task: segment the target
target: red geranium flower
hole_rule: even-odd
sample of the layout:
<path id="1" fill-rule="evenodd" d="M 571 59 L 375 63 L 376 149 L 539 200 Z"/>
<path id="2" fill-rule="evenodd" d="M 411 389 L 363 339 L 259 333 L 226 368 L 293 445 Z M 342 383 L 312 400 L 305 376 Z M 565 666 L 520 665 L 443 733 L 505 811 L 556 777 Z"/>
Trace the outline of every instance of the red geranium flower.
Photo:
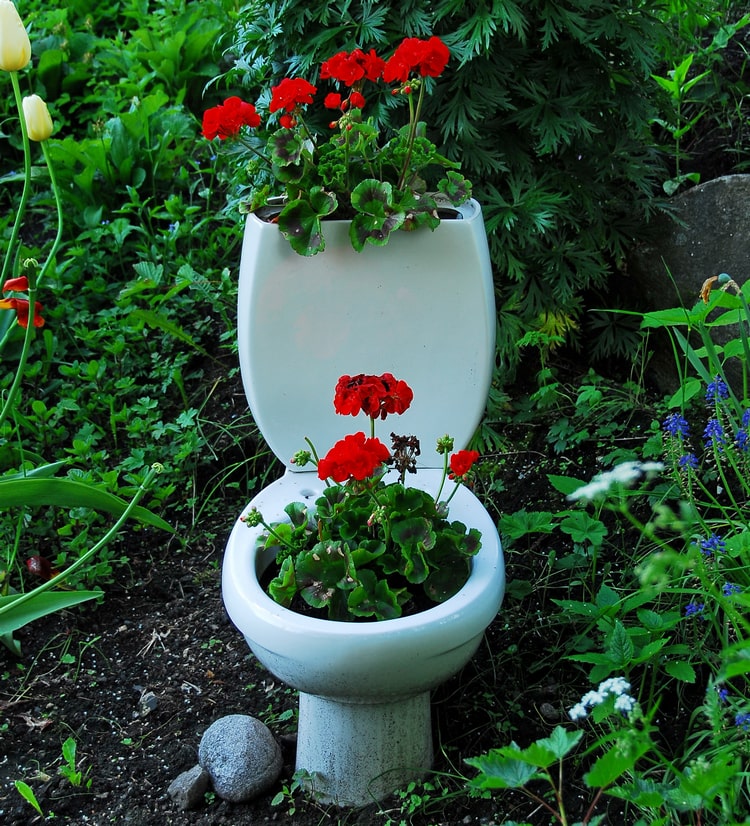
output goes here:
<path id="1" fill-rule="evenodd" d="M 386 373 L 380 377 L 386 393 L 381 397 L 380 408 L 381 419 L 385 419 L 386 415 L 391 413 L 402 414 L 407 410 L 413 399 L 413 392 L 404 380 L 397 380 L 391 373 Z"/>
<path id="2" fill-rule="evenodd" d="M 361 481 L 371 476 L 390 456 L 387 448 L 378 438 L 367 438 L 362 431 L 348 436 L 336 443 L 318 463 L 318 477 L 324 480 L 330 478 L 339 484 L 352 478 Z"/>
<path id="3" fill-rule="evenodd" d="M 442 73 L 450 55 L 448 48 L 439 38 L 434 36 L 425 41 L 417 38 L 406 38 L 397 48 L 394 54 L 386 64 L 383 73 L 383 79 L 387 82 L 397 81 L 403 83 L 407 81 L 411 72 L 414 71 L 423 76 L 437 77 Z"/>
<path id="4" fill-rule="evenodd" d="M 341 95 L 337 93 L 329 93 L 324 100 L 324 104 L 325 108 L 332 109 L 341 109 L 342 100 Z"/>
<path id="5" fill-rule="evenodd" d="M 349 102 L 351 106 L 360 109 L 364 107 L 366 102 L 364 96 L 360 93 L 353 90 L 349 98 Z"/>
<path id="6" fill-rule="evenodd" d="M 237 136 L 242 126 L 248 126 L 254 128 L 260 126 L 261 120 L 254 105 L 243 101 L 237 96 L 225 99 L 224 103 L 206 110 L 203 115 L 202 130 L 203 136 L 210 140 L 218 136 L 222 140 Z"/>
<path id="7" fill-rule="evenodd" d="M 268 110 L 275 112 L 282 109 L 289 113 L 293 112 L 296 107 L 303 104 L 310 104 L 313 100 L 313 96 L 316 92 L 317 88 L 304 79 L 299 78 L 295 79 L 285 78 L 280 82 L 278 86 L 272 87 L 272 98 Z"/>
<path id="8" fill-rule="evenodd" d="M 364 79 L 375 81 L 381 76 L 385 63 L 372 49 L 365 55 L 360 49 L 356 49 L 350 53 L 340 52 L 324 62 L 321 66 L 320 75 L 322 79 L 334 79 L 350 87 Z"/>
<path id="9" fill-rule="evenodd" d="M 452 472 L 449 478 L 463 477 L 467 474 L 480 455 L 477 451 L 461 450 L 454 454 L 450 458 L 450 467 Z"/>
<path id="10" fill-rule="evenodd" d="M 336 386 L 334 400 L 334 407 L 337 413 L 344 415 L 357 415 L 360 411 L 374 419 L 379 417 L 384 420 L 388 413 L 403 413 L 409 406 L 413 398 L 413 393 L 405 381 L 397 380 L 390 372 L 379 376 L 361 374 L 354 376 L 342 375 Z"/>

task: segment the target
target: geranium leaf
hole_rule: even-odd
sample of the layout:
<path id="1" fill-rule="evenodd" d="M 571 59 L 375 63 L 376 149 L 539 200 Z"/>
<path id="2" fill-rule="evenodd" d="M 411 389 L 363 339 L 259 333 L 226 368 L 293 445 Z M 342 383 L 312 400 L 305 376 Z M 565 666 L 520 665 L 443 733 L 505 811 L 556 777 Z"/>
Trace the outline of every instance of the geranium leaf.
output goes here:
<path id="1" fill-rule="evenodd" d="M 443 602 L 456 594 L 465 584 L 471 569 L 467 562 L 459 559 L 441 563 L 440 567 L 432 571 L 424 582 L 425 592 L 430 599 L 438 603 Z"/>
<path id="2" fill-rule="evenodd" d="M 333 213 L 337 206 L 337 200 L 334 194 L 330 193 L 319 187 L 313 187 L 307 194 L 307 198 L 298 198 L 287 203 L 279 214 L 278 226 L 296 252 L 305 256 L 310 256 L 324 250 L 325 246 L 320 219 Z"/>
<path id="3" fill-rule="evenodd" d="M 356 186 L 351 195 L 351 202 L 354 209 L 361 213 L 385 219 L 389 208 L 393 203 L 393 187 L 388 182 L 381 182 L 374 179 L 367 179 Z"/>
<path id="4" fill-rule="evenodd" d="M 400 589 L 391 589 L 386 580 L 378 579 L 372 571 L 364 570 L 359 573 L 360 584 L 351 592 L 348 598 L 348 607 L 351 614 L 362 617 L 374 616 L 378 619 L 392 619 L 401 616 L 401 608 L 399 602 Z"/>
<path id="5" fill-rule="evenodd" d="M 298 502 L 292 502 L 285 507 L 284 511 L 289 516 L 293 526 L 298 527 L 307 524 L 308 518 L 306 505 Z"/>
<path id="6" fill-rule="evenodd" d="M 279 228 L 289 242 L 294 251 L 304 256 L 310 256 L 322 251 L 325 247 L 320 219 L 308 201 L 297 199 L 286 204 L 279 216 L 278 223 Z"/>
<path id="7" fill-rule="evenodd" d="M 297 592 L 296 578 L 292 559 L 289 557 L 283 561 L 277 576 L 269 583 L 268 592 L 273 600 L 284 607 L 288 607 L 291 603 L 293 598 Z"/>
<path id="8" fill-rule="evenodd" d="M 445 178 L 440 181 L 438 185 L 441 193 L 453 204 L 457 206 L 471 198 L 472 192 L 472 188 L 471 184 L 464 176 L 457 172 L 452 170 L 448 170 Z"/>
<path id="9" fill-rule="evenodd" d="M 273 164 L 283 167 L 299 163 L 302 157 L 303 141 L 293 130 L 281 129 L 271 135 L 268 142 L 267 147 L 269 156 Z"/>
<path id="10" fill-rule="evenodd" d="M 357 547 L 351 551 L 351 558 L 356 568 L 362 567 L 381 556 L 385 551 L 386 547 L 385 543 L 379 540 L 364 540 L 359 543 Z"/>

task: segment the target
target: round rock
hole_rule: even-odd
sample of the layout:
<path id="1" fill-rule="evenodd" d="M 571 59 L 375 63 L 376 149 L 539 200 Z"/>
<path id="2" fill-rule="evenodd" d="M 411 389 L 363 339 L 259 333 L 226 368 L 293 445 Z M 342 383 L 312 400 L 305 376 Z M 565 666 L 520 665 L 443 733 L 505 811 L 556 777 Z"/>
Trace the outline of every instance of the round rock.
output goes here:
<path id="1" fill-rule="evenodd" d="M 245 715 L 229 715 L 214 722 L 205 732 L 200 742 L 198 754 L 199 764 L 210 774 L 215 793 L 229 802 L 240 802 L 249 800 L 259 795 L 273 784 L 280 774 L 282 767 L 282 756 L 280 748 L 267 726 L 255 718 Z"/>

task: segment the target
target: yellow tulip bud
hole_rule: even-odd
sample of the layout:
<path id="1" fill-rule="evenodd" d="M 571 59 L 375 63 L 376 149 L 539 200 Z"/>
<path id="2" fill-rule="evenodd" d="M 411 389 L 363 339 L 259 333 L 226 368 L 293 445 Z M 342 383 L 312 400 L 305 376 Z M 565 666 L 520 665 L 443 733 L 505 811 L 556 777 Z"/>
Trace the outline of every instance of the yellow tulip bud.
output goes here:
<path id="1" fill-rule="evenodd" d="M 39 142 L 43 141 L 49 138 L 53 130 L 53 123 L 46 104 L 39 95 L 32 95 L 23 98 L 22 104 L 24 117 L 26 122 L 28 136 L 31 140 Z"/>
<path id="2" fill-rule="evenodd" d="M 0 70 L 9 71 L 19 71 L 28 65 L 31 55 L 31 47 L 28 35 L 15 6 L 12 0 L 0 0 Z"/>

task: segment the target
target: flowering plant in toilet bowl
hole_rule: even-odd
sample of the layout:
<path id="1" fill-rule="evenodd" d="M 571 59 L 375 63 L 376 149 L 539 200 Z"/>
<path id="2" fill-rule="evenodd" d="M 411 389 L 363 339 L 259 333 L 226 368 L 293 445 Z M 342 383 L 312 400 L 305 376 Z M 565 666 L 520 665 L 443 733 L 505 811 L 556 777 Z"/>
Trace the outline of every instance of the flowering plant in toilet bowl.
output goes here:
<path id="1" fill-rule="evenodd" d="M 370 434 L 360 431 L 342 438 L 321 458 L 312 444 L 293 458 L 296 464 L 316 463 L 318 476 L 327 485 L 312 507 L 296 501 L 283 508 L 289 520 L 266 523 L 258 509 L 251 509 L 243 519 L 247 525 L 265 527 L 258 541 L 259 548 L 275 555 L 274 577 L 265 585 L 270 597 L 282 606 L 323 618 L 342 621 L 387 620 L 423 610 L 454 596 L 466 582 L 471 570 L 471 560 L 481 547 L 480 531 L 449 518 L 450 499 L 468 478 L 479 453 L 463 449 L 453 453 L 453 441 L 448 435 L 438 440 L 437 451 L 442 457 L 443 476 L 436 494 L 405 485 L 407 473 L 415 472 L 420 449 L 417 437 L 392 435 L 391 450 L 374 435 L 376 421 L 406 411 L 414 396 L 407 383 L 389 374 L 341 376 L 335 389 L 334 408 L 341 415 L 365 414 L 370 420 Z M 452 491 L 441 501 L 446 486 Z"/>
<path id="2" fill-rule="evenodd" d="M 295 252 L 308 257 L 325 249 L 324 221 L 331 218 L 351 220 L 349 235 L 354 250 L 361 251 L 366 244 L 385 245 L 395 230 L 435 229 L 441 221 L 440 207 L 458 206 L 471 198 L 471 185 L 458 170 L 459 164 L 440 154 L 421 120 L 425 93 L 443 73 L 450 56 L 448 48 L 437 36 L 423 40 L 407 36 L 386 60 L 372 49 L 338 53 L 321 63 L 318 80 L 329 85 L 320 108 L 315 99 L 321 88 L 302 78 L 283 77 L 256 105 L 233 96 L 204 112 L 202 130 L 204 137 L 224 142 L 254 181 L 248 211 L 255 211 L 268 204 L 269 196 L 286 196 L 273 218 Z M 391 100 L 407 100 L 409 113 L 403 125 L 383 135 L 373 101 L 390 91 Z"/>

